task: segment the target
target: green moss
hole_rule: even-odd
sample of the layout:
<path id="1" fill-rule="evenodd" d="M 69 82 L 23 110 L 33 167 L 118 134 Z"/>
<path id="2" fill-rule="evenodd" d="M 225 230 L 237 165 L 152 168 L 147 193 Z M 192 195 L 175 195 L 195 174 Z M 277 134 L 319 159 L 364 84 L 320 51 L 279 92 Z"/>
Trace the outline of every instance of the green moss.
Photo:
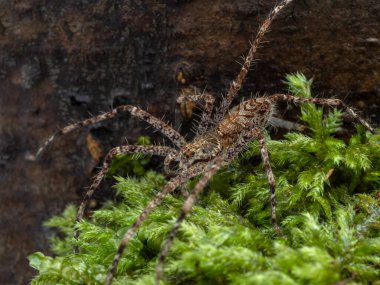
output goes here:
<path id="1" fill-rule="evenodd" d="M 367 133 L 359 125 L 355 134 L 345 142 L 334 134 L 341 125 L 342 112 L 335 110 L 326 113 L 310 104 L 301 106 L 301 119 L 310 129 L 310 134 L 288 133 L 282 141 L 267 140 L 271 161 L 277 182 L 278 217 L 285 236 L 277 237 L 270 223 L 269 189 L 257 142 L 253 142 L 245 154 L 237 161 L 222 170 L 216 175 L 182 227 L 173 245 L 165 267 L 165 284 L 338 284 L 380 284 L 380 201 L 379 196 L 380 174 L 380 136 Z M 128 179 L 117 177 L 116 187 L 120 202 L 116 204 L 109 203 L 94 213 L 91 220 L 74 225 L 76 208 L 69 206 L 61 217 L 53 217 L 45 226 L 58 228 L 65 238 L 51 237 L 51 243 L 55 257 L 50 257 L 38 252 L 29 257 L 31 266 L 38 270 L 38 275 L 33 279 L 32 284 L 101 284 L 123 235 L 151 198 L 161 189 L 165 182 L 164 176 L 152 171 L 136 171 L 142 176 Z M 127 248 L 119 265 L 114 284 L 153 284 L 154 269 L 160 248 L 170 230 L 184 200 L 179 193 L 168 196 L 143 224 Z M 299 96 L 310 96 L 311 82 L 300 74 L 286 76 L 289 90 Z M 81 233 L 79 240 L 74 240 L 72 234 L 74 226 L 78 227 Z M 74 245 L 80 249 L 80 253 L 73 253 Z M 133 160 L 134 165 L 142 165 L 141 161 Z"/>

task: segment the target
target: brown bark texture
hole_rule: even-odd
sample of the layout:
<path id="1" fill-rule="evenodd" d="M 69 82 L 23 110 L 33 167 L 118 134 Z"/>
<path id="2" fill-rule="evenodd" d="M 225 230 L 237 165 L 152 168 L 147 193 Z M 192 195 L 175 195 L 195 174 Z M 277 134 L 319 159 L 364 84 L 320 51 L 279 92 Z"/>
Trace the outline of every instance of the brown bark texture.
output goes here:
<path id="1" fill-rule="evenodd" d="M 76 132 L 61 138 L 36 162 L 25 159 L 48 137 L 58 128 L 122 104 L 136 105 L 179 126 L 180 112 L 176 112 L 179 86 L 173 79 L 176 66 L 183 60 L 198 67 L 194 74 L 203 75 L 193 83 L 221 97 L 240 67 L 239 63 L 258 27 L 276 1 L 262 0 L 228 0 L 224 1 L 182 0 L 155 1 L 151 0 L 98 0 L 84 1 L 1 0 L 0 5 L 0 206 L 0 284 L 26 284 L 35 273 L 28 265 L 26 257 L 37 250 L 47 252 L 47 237 L 49 233 L 41 224 L 53 215 L 61 213 L 67 203 L 77 203 L 103 155 L 113 146 L 125 144 L 125 138 L 132 142 L 140 135 L 149 134 L 158 142 L 162 137 L 144 124 L 126 115 L 112 121 L 96 125 L 92 129 Z M 314 79 L 315 94 L 322 96 L 337 96 L 358 110 L 375 125 L 379 124 L 380 52 L 380 2 L 376 0 L 294 0 L 275 21 L 260 50 L 253 70 L 249 74 L 239 98 L 249 97 L 253 93 L 265 94 L 285 90 L 282 80 L 285 73 L 301 71 Z"/>

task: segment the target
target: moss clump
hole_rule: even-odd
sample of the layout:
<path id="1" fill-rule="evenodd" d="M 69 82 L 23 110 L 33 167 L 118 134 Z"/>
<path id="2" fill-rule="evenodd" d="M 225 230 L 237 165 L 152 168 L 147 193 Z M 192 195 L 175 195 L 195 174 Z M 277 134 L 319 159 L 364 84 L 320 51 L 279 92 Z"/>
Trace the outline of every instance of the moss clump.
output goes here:
<path id="1" fill-rule="evenodd" d="M 341 124 L 342 112 L 333 110 L 324 115 L 322 109 L 311 105 L 302 105 L 301 110 L 301 119 L 310 129 L 310 134 L 288 133 L 282 141 L 267 140 L 271 161 L 277 181 L 277 209 L 284 236 L 277 237 L 270 223 L 269 188 L 260 158 L 258 144 L 253 142 L 246 153 L 237 161 L 222 170 L 216 175 L 182 227 L 174 243 L 165 267 L 165 284 L 363 284 L 380 284 L 380 191 L 380 136 L 367 133 L 359 125 L 355 134 L 345 142 L 334 135 Z M 66 238 L 51 237 L 52 250 L 57 256 L 51 257 L 36 252 L 29 257 L 31 266 L 40 271 L 31 284 L 101 284 L 123 235 L 143 208 L 165 183 L 164 176 L 152 171 L 146 171 L 143 176 L 128 179 L 117 177 L 118 204 L 109 203 L 93 214 L 91 220 L 74 225 L 75 206 L 69 206 L 62 216 L 51 219 L 46 225 L 60 230 Z M 142 226 L 127 248 L 119 266 L 114 284 L 153 284 L 154 269 L 159 251 L 183 203 L 180 192 L 167 197 Z M 301 74 L 287 75 L 287 83 L 290 91 L 299 96 L 310 96 L 311 82 Z M 72 235 L 74 226 L 81 231 L 80 240 L 73 240 Z M 77 255 L 73 251 L 74 245 L 81 250 Z"/>

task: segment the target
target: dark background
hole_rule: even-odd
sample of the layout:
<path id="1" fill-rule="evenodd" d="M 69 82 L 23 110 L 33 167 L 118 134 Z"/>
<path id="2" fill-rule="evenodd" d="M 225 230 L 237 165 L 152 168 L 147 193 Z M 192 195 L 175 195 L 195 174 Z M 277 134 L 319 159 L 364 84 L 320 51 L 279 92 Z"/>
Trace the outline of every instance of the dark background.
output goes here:
<path id="1" fill-rule="evenodd" d="M 27 284 L 35 272 L 28 265 L 26 256 L 38 250 L 48 253 L 46 237 L 48 233 L 42 226 L 42 222 L 63 210 L 68 203 L 77 203 L 102 157 L 111 146 L 125 144 L 124 137 L 133 143 L 139 135 L 150 134 L 156 141 L 162 139 L 144 124 L 127 116 L 94 127 L 91 131 L 76 132 L 60 139 L 36 163 L 25 158 L 37 150 L 39 145 L 57 129 L 71 123 L 108 110 L 115 106 L 126 103 L 139 106 L 179 127 L 182 120 L 176 102 L 179 86 L 173 79 L 175 66 L 183 60 L 198 65 L 204 78 L 195 83 L 207 89 L 220 97 L 239 69 L 238 62 L 248 49 L 248 43 L 275 2 L 266 0 L 192 1 L 95 0 L 69 1 L 12 0 L 0 2 L 0 215 L 0 284 Z M 337 96 L 359 111 L 375 126 L 379 123 L 380 51 L 380 2 L 376 0 L 339 1 L 321 0 L 294 0 L 275 21 L 258 54 L 254 69 L 250 74 L 240 95 L 247 96 L 257 92 L 261 94 L 284 91 L 283 78 L 285 73 L 300 71 L 310 77 L 314 76 L 314 93 L 322 97 Z M 186 134 L 188 124 L 181 128 Z"/>

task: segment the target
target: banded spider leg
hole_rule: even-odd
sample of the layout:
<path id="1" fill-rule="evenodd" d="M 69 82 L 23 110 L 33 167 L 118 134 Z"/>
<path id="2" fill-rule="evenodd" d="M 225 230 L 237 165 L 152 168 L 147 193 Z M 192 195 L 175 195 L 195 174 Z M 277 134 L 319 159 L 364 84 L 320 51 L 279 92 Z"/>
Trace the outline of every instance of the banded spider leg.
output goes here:
<path id="1" fill-rule="evenodd" d="M 168 194 L 172 192 L 178 187 L 190 179 L 200 174 L 204 171 L 206 163 L 205 162 L 201 162 L 193 165 L 187 171 L 183 171 L 175 177 L 171 179 L 155 197 L 154 199 L 149 202 L 149 203 L 137 218 L 125 234 L 118 248 L 117 252 L 109 269 L 107 277 L 104 285 L 111 285 L 113 277 L 115 273 L 123 252 L 128 243 L 133 236 L 136 231 L 141 224 L 147 217 L 161 202 L 164 197 Z"/>
<path id="2" fill-rule="evenodd" d="M 97 123 L 109 119 L 113 118 L 118 115 L 126 112 L 145 121 L 165 135 L 172 141 L 175 146 L 180 147 L 186 144 L 186 140 L 175 130 L 165 123 L 142 109 L 129 105 L 124 105 L 116 108 L 109 112 L 87 119 L 65 127 L 60 131 L 52 136 L 47 140 L 43 144 L 36 153 L 35 158 L 38 158 L 47 147 L 56 139 L 60 136 L 71 132 Z M 76 218 L 76 221 L 80 221 L 83 217 L 84 212 L 88 202 L 106 174 L 112 159 L 115 155 L 123 153 L 138 153 L 165 156 L 174 156 L 177 151 L 173 148 L 162 146 L 142 146 L 124 145 L 126 146 L 117 147 L 110 150 L 105 159 L 102 168 L 93 181 L 89 189 L 86 193 L 79 207 Z M 77 230 L 74 230 L 74 237 L 77 238 L 79 234 Z"/>
<path id="3" fill-rule="evenodd" d="M 131 145 L 126 145 L 122 146 L 116 147 L 109 151 L 104 160 L 102 168 L 94 178 L 92 183 L 89 189 L 86 193 L 79 207 L 76 218 L 77 223 L 83 218 L 84 212 L 88 202 L 91 198 L 95 190 L 96 190 L 106 174 L 108 170 L 112 160 L 116 155 L 127 153 L 138 153 L 143 154 L 163 156 L 175 155 L 178 152 L 174 149 L 169 147 L 163 146 L 149 145 L 145 146 Z M 79 237 L 77 231 L 75 231 L 75 238 Z"/>
<path id="4" fill-rule="evenodd" d="M 276 94 L 268 96 L 269 100 L 274 103 L 284 101 L 282 102 L 297 103 L 295 104 L 310 103 L 320 105 L 331 106 L 342 107 L 352 118 L 356 120 L 361 124 L 369 131 L 372 133 L 375 133 L 375 130 L 371 127 L 369 123 L 367 122 L 357 114 L 341 100 L 339 99 L 317 98 L 310 98 L 300 97 L 284 94 Z"/>
<path id="5" fill-rule="evenodd" d="M 231 104 L 236 95 L 241 88 L 244 81 L 249 71 L 255 55 L 265 34 L 267 32 L 273 21 L 282 9 L 294 0 L 284 0 L 276 5 L 259 28 L 255 38 L 252 42 L 249 49 L 248 54 L 244 57 L 244 62 L 240 71 L 236 77 L 231 83 L 226 95 L 220 105 L 214 117 L 214 121 L 218 122 L 222 120 L 225 116 L 228 111 Z"/>
<path id="6" fill-rule="evenodd" d="M 180 148 L 181 147 L 186 144 L 186 140 L 179 133 L 164 122 L 145 111 L 137 107 L 130 105 L 123 105 L 116 108 L 109 112 L 104 113 L 90 118 L 67 126 L 62 129 L 54 134 L 46 140 L 38 150 L 35 155 L 34 159 L 37 159 L 51 144 L 56 139 L 61 136 L 88 126 L 90 126 L 108 119 L 111 119 L 123 113 L 128 113 L 133 116 L 138 118 L 146 122 L 162 133 L 172 141 L 174 145 Z"/>

